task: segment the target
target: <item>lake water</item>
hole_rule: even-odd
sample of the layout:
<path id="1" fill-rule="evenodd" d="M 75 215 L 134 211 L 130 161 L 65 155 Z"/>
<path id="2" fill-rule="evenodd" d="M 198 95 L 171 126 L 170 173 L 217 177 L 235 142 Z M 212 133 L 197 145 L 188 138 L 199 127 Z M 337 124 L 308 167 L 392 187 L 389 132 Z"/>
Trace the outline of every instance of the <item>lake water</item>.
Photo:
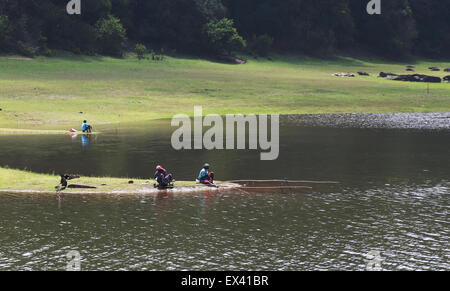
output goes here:
<path id="1" fill-rule="evenodd" d="M 81 136 L 0 136 L 0 165 L 46 173 L 66 172 L 97 176 L 150 177 L 156 164 L 162 164 L 180 180 L 193 180 L 204 162 L 210 162 L 218 180 L 246 178 L 255 179 L 278 178 L 339 181 L 338 185 L 318 188 L 310 193 L 269 194 L 215 193 L 208 192 L 185 195 L 178 194 L 102 196 L 64 196 L 58 200 L 55 195 L 17 194 L 0 194 L 0 270 L 64 270 L 68 261 L 66 255 L 69 250 L 80 251 L 82 270 L 364 270 L 374 259 L 384 270 L 450 270 L 449 256 L 450 132 L 450 113 L 437 114 L 406 114 L 285 116 L 281 118 L 280 155 L 277 161 L 259 161 L 259 151 L 174 151 L 170 144 L 170 120 L 163 120 L 142 124 L 101 127 L 102 134 L 83 140 Z"/>

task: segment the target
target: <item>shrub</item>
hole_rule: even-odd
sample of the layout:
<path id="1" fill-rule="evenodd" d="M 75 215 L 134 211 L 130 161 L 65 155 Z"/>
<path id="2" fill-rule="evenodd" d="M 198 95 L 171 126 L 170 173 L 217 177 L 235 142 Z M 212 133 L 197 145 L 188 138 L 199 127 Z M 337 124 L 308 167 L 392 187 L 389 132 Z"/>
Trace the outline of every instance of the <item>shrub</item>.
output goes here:
<path id="1" fill-rule="evenodd" d="M 141 44 L 137 43 L 139 44 L 136 44 L 135 51 L 137 55 L 138 60 L 141 60 L 146 58 L 147 51 L 147 47 L 145 45 Z"/>
<path id="2" fill-rule="evenodd" d="M 225 18 L 218 21 L 211 21 L 205 25 L 205 33 L 208 44 L 211 51 L 215 53 L 222 54 L 226 54 L 231 55 L 233 52 L 241 50 L 246 47 L 246 44 L 242 37 L 239 34 L 234 26 L 233 20 Z"/>
<path id="3" fill-rule="evenodd" d="M 8 16 L 4 15 L 0 15 L 0 51 L 5 50 L 6 51 L 10 49 L 11 45 L 11 33 L 12 31 Z"/>
<path id="4" fill-rule="evenodd" d="M 35 50 L 21 41 L 18 41 L 17 44 L 17 49 L 18 53 L 27 57 L 33 58 L 35 55 Z"/>
<path id="5" fill-rule="evenodd" d="M 41 35 L 39 38 L 38 42 L 39 46 L 39 54 L 46 56 L 50 56 L 52 55 L 52 51 L 48 48 L 47 43 L 47 39 L 46 37 Z"/>
<path id="6" fill-rule="evenodd" d="M 96 24 L 96 28 L 97 38 L 99 42 L 99 47 L 102 53 L 113 56 L 123 56 L 125 43 L 127 40 L 126 35 L 126 31 L 119 19 L 113 16 L 109 15 L 108 17 L 100 19 Z"/>
<path id="7" fill-rule="evenodd" d="M 152 60 L 156 61 L 160 61 L 164 60 L 163 50 L 162 49 L 160 54 L 156 54 L 153 49 L 150 54 L 151 61 Z"/>
<path id="8" fill-rule="evenodd" d="M 250 46 L 250 50 L 258 56 L 267 57 L 272 47 L 274 40 L 273 38 L 266 34 L 258 36 L 254 36 Z"/>

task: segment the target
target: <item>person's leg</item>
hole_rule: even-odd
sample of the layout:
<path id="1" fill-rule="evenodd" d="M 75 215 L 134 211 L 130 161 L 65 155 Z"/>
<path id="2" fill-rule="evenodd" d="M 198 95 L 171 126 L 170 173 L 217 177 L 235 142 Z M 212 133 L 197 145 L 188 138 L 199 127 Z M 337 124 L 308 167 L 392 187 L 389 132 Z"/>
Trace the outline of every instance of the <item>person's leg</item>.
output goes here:
<path id="1" fill-rule="evenodd" d="M 162 185 L 163 181 L 163 176 L 164 178 L 163 174 L 159 174 L 156 179 L 156 182 L 160 185 Z"/>

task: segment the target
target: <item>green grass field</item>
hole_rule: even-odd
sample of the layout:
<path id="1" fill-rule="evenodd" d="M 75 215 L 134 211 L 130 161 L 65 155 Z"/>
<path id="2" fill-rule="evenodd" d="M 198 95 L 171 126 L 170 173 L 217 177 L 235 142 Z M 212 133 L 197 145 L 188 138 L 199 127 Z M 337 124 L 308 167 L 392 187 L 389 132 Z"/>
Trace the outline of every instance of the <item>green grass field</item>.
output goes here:
<path id="1" fill-rule="evenodd" d="M 273 61 L 262 59 L 250 59 L 246 65 L 231 65 L 190 58 L 167 58 L 160 62 L 145 60 L 140 62 L 132 56 L 122 59 L 103 57 L 41 57 L 31 60 L 0 57 L 0 128 L 25 129 L 56 129 L 63 130 L 80 125 L 84 118 L 94 125 L 167 118 L 179 113 L 193 114 L 193 105 L 202 105 L 204 113 L 226 114 L 231 113 L 337 113 L 362 112 L 450 112 L 450 83 L 430 84 L 428 93 L 426 83 L 398 82 L 377 78 L 379 72 L 407 73 L 404 66 L 408 64 L 417 66 L 416 72 L 443 77 L 450 74 L 443 72 L 430 72 L 426 67 L 435 66 L 442 68 L 450 67 L 450 62 L 424 61 L 397 63 L 376 60 L 368 61 L 342 57 L 331 60 L 321 60 L 302 57 L 275 57 Z M 353 72 L 364 71 L 371 73 L 370 77 L 343 78 L 330 76 L 336 72 Z"/>

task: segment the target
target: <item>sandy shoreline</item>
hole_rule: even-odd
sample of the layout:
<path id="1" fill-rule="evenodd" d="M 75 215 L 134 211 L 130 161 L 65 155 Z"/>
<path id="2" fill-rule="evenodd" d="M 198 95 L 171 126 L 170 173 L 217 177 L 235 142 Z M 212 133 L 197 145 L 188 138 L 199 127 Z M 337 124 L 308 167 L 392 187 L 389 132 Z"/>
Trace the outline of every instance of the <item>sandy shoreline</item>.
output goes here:
<path id="1" fill-rule="evenodd" d="M 184 194 L 196 193 L 209 192 L 222 192 L 234 190 L 239 190 L 240 185 L 234 184 L 224 183 L 226 184 L 219 184 L 219 187 L 210 187 L 202 185 L 190 186 L 183 186 L 177 187 L 170 189 L 161 189 L 146 187 L 136 189 L 128 190 L 112 190 L 90 189 L 67 189 L 63 191 L 33 190 L 20 190 L 4 189 L 0 189 L 0 193 L 19 194 L 34 194 L 57 195 L 147 195 L 163 193 Z"/>

